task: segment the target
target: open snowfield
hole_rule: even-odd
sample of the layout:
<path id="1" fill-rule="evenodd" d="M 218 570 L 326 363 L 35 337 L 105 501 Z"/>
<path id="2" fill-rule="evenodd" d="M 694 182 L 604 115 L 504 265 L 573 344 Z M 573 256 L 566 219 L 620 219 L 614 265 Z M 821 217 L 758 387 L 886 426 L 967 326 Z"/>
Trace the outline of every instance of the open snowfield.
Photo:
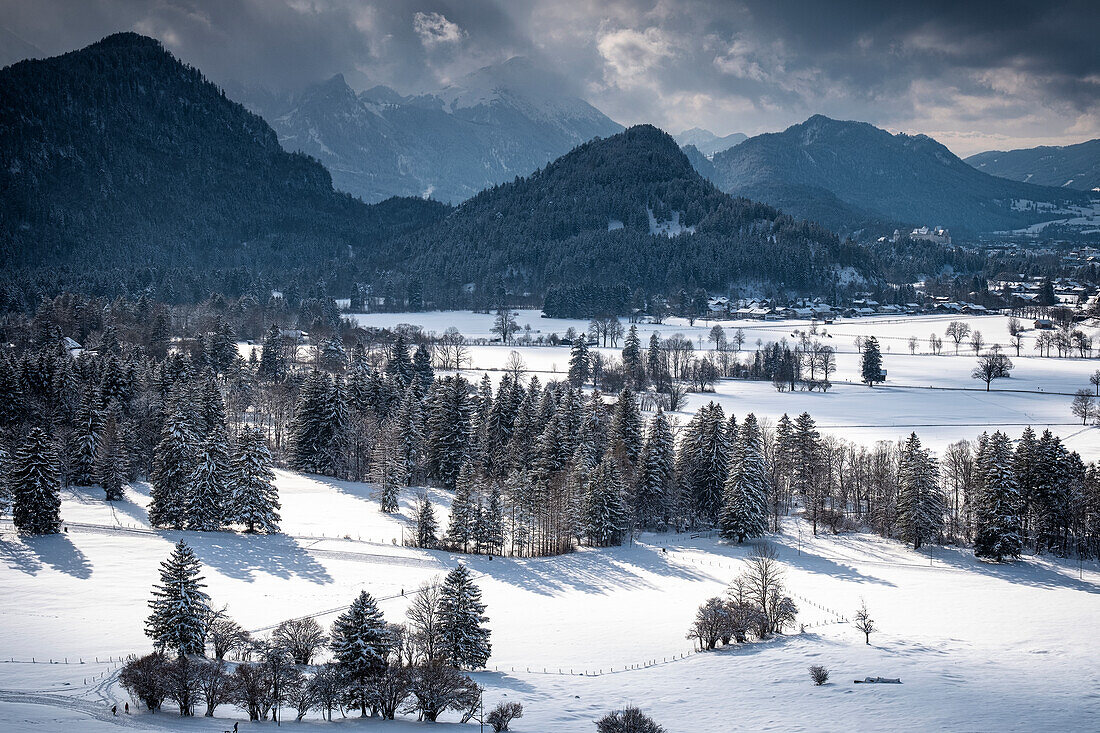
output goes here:
<path id="1" fill-rule="evenodd" d="M 1074 391 L 1091 388 L 1088 377 L 1100 368 L 1100 359 L 1039 357 L 1034 348 L 1037 331 L 1027 331 L 1019 358 L 1010 343 L 1007 316 L 930 316 L 843 318 L 830 325 L 820 325 L 818 339 L 837 349 L 837 369 L 829 393 L 797 391 L 779 394 L 769 381 L 721 380 L 713 393 L 689 395 L 685 408 L 673 418 L 682 424 L 704 403 L 712 399 L 739 416 L 752 412 L 774 424 L 783 413 L 811 412 L 822 432 L 863 444 L 903 438 L 915 430 L 926 446 L 940 453 L 953 441 L 976 438 L 983 430 L 1001 430 L 1016 438 L 1028 424 L 1039 430 L 1048 427 L 1086 460 L 1100 459 L 1100 431 L 1081 425 L 1069 410 Z M 477 381 L 485 371 L 499 377 L 512 350 L 520 352 L 530 372 L 544 381 L 566 378 L 570 347 L 470 345 L 467 377 Z M 360 314 L 353 317 L 361 324 L 388 328 L 404 322 L 419 325 L 426 331 L 441 333 L 453 325 L 469 339 L 489 338 L 494 316 L 470 312 Z M 995 380 L 988 394 L 983 383 L 970 377 L 977 360 L 971 347 L 964 341 L 957 354 L 943 330 L 955 319 L 982 333 L 988 346 L 998 342 L 1016 365 L 1010 379 Z M 728 339 L 738 327 L 747 335 L 741 359 L 750 359 L 758 341 L 795 340 L 793 332 L 810 330 L 810 321 L 722 321 Z M 880 341 L 889 381 L 872 389 L 859 382 L 860 358 L 853 339 L 873 335 Z M 638 324 L 643 346 L 654 331 L 666 338 L 678 333 L 691 338 L 697 351 L 714 348 L 707 335 L 715 322 L 697 321 L 693 328 L 684 319 L 672 318 L 662 325 Z M 540 318 L 540 311 L 520 310 L 516 319 L 521 329 L 530 324 L 533 336 L 563 335 L 569 327 L 586 330 L 586 321 Z M 931 355 L 927 340 L 933 332 L 945 341 L 941 355 Z M 1081 326 L 1100 347 L 1100 326 L 1088 324 Z M 919 339 L 918 352 L 912 356 L 907 343 L 913 335 Z M 617 358 L 622 354 L 620 348 L 600 350 Z"/>
<path id="2" fill-rule="evenodd" d="M 212 599 L 249 630 L 262 631 L 287 618 L 313 614 L 327 627 L 362 588 L 374 594 L 389 621 L 402 621 L 408 596 L 421 583 L 467 561 L 482 587 L 493 636 L 490 670 L 473 675 L 486 690 L 486 708 L 504 699 L 522 701 L 526 713 L 511 729 L 533 733 L 593 731 L 593 721 L 611 709 L 637 703 L 671 732 L 885 730 L 1025 731 L 1094 729 L 1100 710 L 1100 568 L 1031 557 L 1005 566 L 978 563 L 969 551 L 937 547 L 930 556 L 868 534 L 813 537 L 801 519 L 788 518 L 782 535 L 769 536 L 786 567 L 788 587 L 797 596 L 804 633 L 698 655 L 683 636 L 698 604 L 724 590 L 752 549 L 682 534 L 642 535 L 633 545 L 554 558 L 512 560 L 411 549 L 400 543 L 412 524 L 415 493 L 404 492 L 399 515 L 380 514 L 369 485 L 279 472 L 284 534 L 267 536 L 152 530 L 147 521 L 148 485 L 130 486 L 126 501 L 109 505 L 98 489 L 64 490 L 62 516 L 69 531 L 55 536 L 20 538 L 6 520 L 0 526 L 0 727 L 1 731 L 227 730 L 242 713 L 219 707 L 219 719 L 180 719 L 171 713 L 112 718 L 109 707 L 128 699 L 115 680 L 119 656 L 149 651 L 142 627 L 159 564 L 182 535 L 201 559 Z M 1087 384 L 1100 360 L 1037 358 L 1027 341 L 1011 379 L 999 381 L 991 393 L 970 377 L 974 355 L 928 355 L 927 334 L 942 334 L 950 317 L 840 321 L 826 328 L 839 353 L 835 387 L 827 393 L 777 393 L 770 383 L 724 380 L 713 394 L 693 395 L 676 419 L 683 424 L 700 404 L 712 398 L 739 416 L 751 412 L 774 422 L 783 413 L 811 412 L 824 432 L 857 442 L 898 439 L 914 429 L 937 452 L 955 440 L 1000 428 L 1017 437 L 1025 425 L 1049 426 L 1088 460 L 1100 459 L 1100 429 L 1081 426 L 1069 412 L 1070 395 Z M 419 324 L 438 333 L 454 324 L 469 338 L 488 337 L 492 317 L 473 313 L 358 315 L 365 325 Z M 873 334 L 881 340 L 890 382 L 874 389 L 860 385 L 853 336 Z M 530 370 L 545 381 L 567 371 L 568 348 L 518 347 Z M 723 326 L 746 328 L 746 352 L 809 324 L 755 322 Z M 512 347 L 470 346 L 470 379 L 502 368 Z M 641 326 L 642 335 L 684 333 L 705 349 L 710 324 L 673 321 L 660 326 Z M 863 597 L 880 629 L 868 646 L 848 621 Z M 419 730 L 425 727 L 408 718 L 394 723 L 350 719 L 336 723 L 340 730 Z M 520 321 L 547 334 L 585 325 L 521 311 Z M 989 341 L 1008 342 L 1007 318 L 967 318 Z M 825 687 L 811 686 L 808 665 L 824 664 L 833 674 Z M 903 685 L 855 685 L 864 676 L 901 677 Z M 445 511 L 448 494 L 429 489 L 432 500 Z M 909 336 L 921 337 L 921 354 L 908 354 Z M 293 726 L 321 729 L 329 725 L 313 718 Z M 449 713 L 442 728 L 459 728 Z"/>
<path id="3" fill-rule="evenodd" d="M 1097 618 L 1100 613 L 1100 570 L 1033 558 L 1004 567 L 976 563 L 968 551 L 938 548 L 930 557 L 869 535 L 813 538 L 801 520 L 790 519 L 783 535 L 772 537 L 786 566 L 788 585 L 797 596 L 805 632 L 724 651 L 693 655 L 683 635 L 698 603 L 723 591 L 751 549 L 683 535 L 644 535 L 633 545 L 545 559 L 464 558 L 478 575 L 493 632 L 492 670 L 474 675 L 486 689 L 486 707 L 506 698 L 523 702 L 527 715 L 512 730 L 546 732 L 595 730 L 591 721 L 618 705 L 639 704 L 672 731 L 773 730 L 1086 730 L 1100 713 Z M 402 620 L 407 596 L 419 583 L 454 566 L 460 556 L 393 545 L 413 513 L 412 495 L 405 495 L 400 516 L 379 514 L 368 486 L 279 472 L 286 535 L 266 536 L 150 530 L 144 518 L 148 487 L 138 483 L 114 509 L 94 490 L 66 490 L 62 512 L 69 532 L 55 536 L 20 539 L 6 522 L 0 526 L 0 656 L 0 692 L 0 731 L 133 729 L 219 731 L 232 726 L 223 719 L 180 719 L 172 713 L 111 718 L 109 708 L 128 699 L 114 679 L 118 656 L 149 649 L 142 630 L 149 590 L 173 542 L 183 535 L 203 562 L 211 596 L 247 628 L 259 631 L 289 617 L 315 613 L 325 626 L 363 587 L 379 598 L 388 620 Z M 881 629 L 869 647 L 847 622 L 862 596 Z M 406 730 L 418 725 L 349 719 L 339 729 Z M 833 671 L 829 685 L 813 688 L 805 669 L 819 662 Z M 902 678 L 902 686 L 854 685 L 867 675 Z M 306 719 L 310 730 L 328 724 Z"/>

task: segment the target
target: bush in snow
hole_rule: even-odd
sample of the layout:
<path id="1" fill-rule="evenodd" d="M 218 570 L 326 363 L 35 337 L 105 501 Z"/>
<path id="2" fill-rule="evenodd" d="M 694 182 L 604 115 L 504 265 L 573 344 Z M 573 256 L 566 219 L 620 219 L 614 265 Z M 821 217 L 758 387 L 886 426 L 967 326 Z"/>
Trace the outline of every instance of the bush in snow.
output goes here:
<path id="1" fill-rule="evenodd" d="M 523 716 L 523 709 L 522 704 L 515 702 L 502 702 L 492 709 L 486 717 L 486 722 L 491 725 L 494 733 L 498 733 L 509 730 L 509 725 L 513 719 L 520 718 Z"/>
<path id="2" fill-rule="evenodd" d="M 638 707 L 629 706 L 620 711 L 616 711 L 606 715 L 596 723 L 598 733 L 665 733 L 665 729 L 643 713 Z"/>
<path id="3" fill-rule="evenodd" d="M 824 685 L 829 678 L 829 671 L 824 666 L 818 665 L 814 665 L 809 668 L 810 677 L 817 686 Z"/>
<path id="4" fill-rule="evenodd" d="M 464 724 L 472 717 L 481 700 L 481 688 L 468 677 L 442 662 L 435 661 L 427 663 L 411 669 L 412 680 L 410 687 L 412 698 L 405 708 L 405 712 L 417 712 L 424 721 L 435 722 L 440 714 L 449 709 L 462 712 Z"/>
<path id="5" fill-rule="evenodd" d="M 326 646 L 326 636 L 320 625 L 311 616 L 300 619 L 292 619 L 282 622 L 275 630 L 272 635 L 272 643 L 286 653 L 295 665 L 309 665 L 316 654 Z"/>
<path id="6" fill-rule="evenodd" d="M 169 680 L 171 663 L 165 655 L 159 652 L 153 653 L 133 660 L 124 665 L 119 675 L 119 682 L 135 701 L 142 703 L 152 712 L 159 710 L 164 700 L 168 697 L 170 686 Z"/>

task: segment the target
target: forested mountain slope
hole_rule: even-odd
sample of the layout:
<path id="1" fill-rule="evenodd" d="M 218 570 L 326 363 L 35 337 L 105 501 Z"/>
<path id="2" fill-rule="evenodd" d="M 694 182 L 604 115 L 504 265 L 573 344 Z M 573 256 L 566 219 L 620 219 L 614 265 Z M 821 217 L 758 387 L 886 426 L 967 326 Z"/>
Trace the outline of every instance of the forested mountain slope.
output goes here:
<path id="1" fill-rule="evenodd" d="M 21 62 L 0 70 L 0 261 L 10 265 L 65 263 L 81 269 L 125 265 L 189 266 L 246 263 L 254 267 L 266 262 L 283 265 L 341 256 L 351 246 L 364 247 L 442 215 L 446 207 L 428 202 L 397 202 L 373 209 L 333 189 L 328 171 L 307 156 L 284 152 L 267 123 L 227 97 L 198 71 L 179 62 L 156 41 L 133 33 L 120 33 L 80 50 L 52 58 Z"/>
<path id="2" fill-rule="evenodd" d="M 1007 151 L 989 151 L 965 158 L 966 162 L 981 171 L 992 175 L 1013 180 L 1043 185 L 1069 188 L 1085 191 L 1093 191 L 1100 188 L 1100 139 L 1093 139 L 1079 144 L 1063 146 L 1045 146 Z"/>

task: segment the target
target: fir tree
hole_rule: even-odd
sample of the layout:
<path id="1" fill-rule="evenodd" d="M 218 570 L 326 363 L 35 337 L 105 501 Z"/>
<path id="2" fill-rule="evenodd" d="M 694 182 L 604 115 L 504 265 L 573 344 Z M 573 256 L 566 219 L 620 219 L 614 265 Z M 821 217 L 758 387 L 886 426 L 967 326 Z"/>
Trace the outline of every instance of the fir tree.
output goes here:
<path id="1" fill-rule="evenodd" d="M 647 355 L 647 368 L 648 378 L 659 390 L 666 382 L 667 373 L 664 367 L 663 354 L 659 333 L 655 332 L 650 337 Z"/>
<path id="2" fill-rule="evenodd" d="M 468 463 L 462 467 L 459 479 L 456 485 L 450 513 L 450 519 L 447 531 L 447 541 L 454 547 L 460 547 L 463 552 L 468 552 L 470 541 L 474 538 L 475 518 L 475 496 L 478 491 L 478 484 L 472 466 Z"/>
<path id="3" fill-rule="evenodd" d="M 263 342 L 259 367 L 256 375 L 262 379 L 274 382 L 282 379 L 286 374 L 286 364 L 281 352 L 281 332 L 277 325 L 272 324 L 265 337 Z"/>
<path id="4" fill-rule="evenodd" d="M 186 393 L 179 393 L 165 406 L 166 412 L 160 440 L 155 449 L 153 469 L 150 479 L 151 486 L 149 511 L 149 520 L 153 526 L 183 529 L 187 522 L 187 511 L 190 501 L 191 485 L 196 463 L 195 453 L 196 441 L 190 418 L 183 405 Z"/>
<path id="5" fill-rule="evenodd" d="M 206 587 L 200 574 L 201 564 L 187 544 L 181 539 L 167 560 L 161 563 L 160 583 L 154 587 L 152 600 L 148 603 L 152 611 L 146 622 L 146 635 L 152 639 L 156 648 L 161 651 L 174 651 L 180 655 L 202 655 L 205 648 L 206 624 L 211 615 L 208 595 L 202 590 Z"/>
<path id="6" fill-rule="evenodd" d="M 724 489 L 723 504 L 720 519 L 721 535 L 726 539 L 740 543 L 749 538 L 762 536 L 767 528 L 767 513 L 768 479 L 760 432 L 755 416 L 750 413 L 745 419 L 740 431 L 736 449 Z"/>
<path id="7" fill-rule="evenodd" d="M 223 437 L 219 432 L 213 432 L 207 439 L 200 450 L 195 471 L 191 481 L 191 491 L 188 498 L 187 517 L 187 525 L 189 529 L 201 531 L 219 531 L 232 514 L 232 496 L 229 486 L 229 456 Z"/>
<path id="8" fill-rule="evenodd" d="M 593 472 L 587 486 L 583 510 L 583 524 L 584 534 L 592 545 L 602 547 L 621 544 L 623 534 L 627 527 L 627 516 L 620 477 L 614 463 L 610 458 L 605 458 Z"/>
<path id="9" fill-rule="evenodd" d="M 470 577 L 468 568 L 461 563 L 448 573 L 440 589 L 439 623 L 441 647 L 444 658 L 455 668 L 482 669 L 491 655 L 490 630 L 483 625 L 489 620 L 484 614 L 485 606 L 481 601 L 481 591 Z"/>
<path id="10" fill-rule="evenodd" d="M 914 549 L 919 549 L 924 541 L 932 541 L 943 529 L 944 499 L 939 486 L 936 461 L 922 445 L 914 432 L 907 441 L 901 452 L 898 475 L 898 520 L 904 539 L 913 543 Z"/>
<path id="11" fill-rule="evenodd" d="M 575 386 L 580 386 L 588 381 L 590 374 L 590 357 L 586 337 L 582 334 L 577 336 L 572 346 L 568 374 L 569 383 Z"/>
<path id="12" fill-rule="evenodd" d="M 104 490 L 107 501 L 120 501 L 124 499 L 123 488 L 130 475 L 130 460 L 127 448 L 128 443 L 125 426 L 122 422 L 117 408 L 113 408 L 108 413 L 104 426 L 102 444 L 96 466 L 96 479 Z"/>
<path id="13" fill-rule="evenodd" d="M 387 660 L 392 641 L 391 633 L 373 597 L 367 591 L 362 591 L 348 610 L 337 618 L 332 631 L 331 648 L 336 664 L 350 684 L 349 692 L 355 697 L 364 718 L 369 708 L 368 699 L 374 680 L 387 668 Z"/>
<path id="14" fill-rule="evenodd" d="M 404 335 L 398 333 L 390 350 L 390 356 L 386 368 L 387 374 L 393 378 L 402 392 L 412 383 L 414 374 L 413 364 L 409 354 L 408 345 Z"/>
<path id="15" fill-rule="evenodd" d="M 636 465 L 641 451 L 642 443 L 642 423 L 636 399 L 630 388 L 626 387 L 620 393 L 614 409 L 610 433 L 611 440 L 614 451 L 625 459 L 630 467 Z"/>
<path id="16" fill-rule="evenodd" d="M 345 418 L 341 395 L 328 375 L 316 370 L 310 374 L 300 390 L 290 431 L 290 465 L 294 470 L 325 475 L 335 475 L 341 435 L 344 427 L 340 418 Z"/>
<path id="17" fill-rule="evenodd" d="M 416 529 L 416 546 L 424 548 L 433 548 L 437 543 L 438 526 L 433 507 L 431 503 L 426 496 L 421 496 L 417 512 Z"/>
<path id="18" fill-rule="evenodd" d="M 502 498 L 500 485 L 494 481 L 490 489 L 488 501 L 483 514 L 483 533 L 482 540 L 489 553 L 499 553 L 503 551 L 504 539 L 504 523 Z"/>
<path id="19" fill-rule="evenodd" d="M 399 508 L 399 496 L 401 487 L 406 485 L 408 477 L 408 470 L 405 445 L 397 431 L 399 426 L 391 423 L 383 427 L 375 443 L 372 455 L 371 479 L 378 485 L 377 494 L 380 511 L 387 513 L 397 512 Z"/>
<path id="20" fill-rule="evenodd" d="M 447 376 L 433 391 L 435 397 L 429 414 L 427 449 L 432 475 L 447 489 L 453 489 L 460 470 L 469 457 L 470 413 L 468 382 L 460 376 Z"/>
<path id="21" fill-rule="evenodd" d="M 421 397 L 427 394 L 431 387 L 434 381 L 434 371 L 432 365 L 430 352 L 428 346 L 422 344 L 416 351 L 412 361 L 412 370 L 414 377 L 411 384 L 415 386 L 416 394 Z"/>
<path id="22" fill-rule="evenodd" d="M 662 526 L 669 519 L 674 481 L 674 446 L 671 431 L 663 411 L 659 408 L 651 422 L 639 459 L 633 495 L 633 501 L 635 516 L 642 527 L 648 528 Z"/>
<path id="23" fill-rule="evenodd" d="M 880 348 L 877 339 L 873 336 L 868 336 L 863 343 L 863 348 L 861 366 L 862 381 L 872 387 L 876 383 L 882 381 L 881 370 L 882 372 L 882 358 Z"/>
<path id="24" fill-rule="evenodd" d="M 12 500 L 12 517 L 16 529 L 27 534 L 53 534 L 60 530 L 60 483 L 57 467 L 58 458 L 53 443 L 42 428 L 31 428 L 7 467 L 10 472 L 6 478 L 10 485 Z"/>
<path id="25" fill-rule="evenodd" d="M 405 482 L 410 483 L 420 474 L 424 449 L 424 431 L 421 401 L 413 385 L 411 384 L 394 416 L 394 429 L 399 442 L 401 455 L 405 468 Z"/>
<path id="26" fill-rule="evenodd" d="M 255 427 L 244 427 L 239 435 L 230 468 L 231 503 L 233 520 L 246 526 L 247 531 L 277 532 L 280 519 L 278 491 L 274 483 L 274 473 L 271 467 L 271 460 L 262 431 Z"/>
<path id="27" fill-rule="evenodd" d="M 646 381 L 645 368 L 642 357 L 642 351 L 637 326 L 632 323 L 624 341 L 624 347 L 622 351 L 622 361 L 628 379 L 635 389 L 643 389 Z"/>
<path id="28" fill-rule="evenodd" d="M 987 446 L 979 468 L 982 474 L 982 487 L 976 506 L 974 549 L 977 557 L 998 561 L 1008 558 L 1018 558 L 1022 550 L 1021 527 L 1019 512 L 1020 502 L 1017 484 L 1011 468 L 1011 451 L 1008 436 L 998 431 L 989 437 Z"/>
<path id="29" fill-rule="evenodd" d="M 78 486 L 89 486 L 95 479 L 95 470 L 101 448 L 103 423 L 98 397 L 93 389 L 87 388 L 84 392 L 74 423 L 74 427 L 71 437 L 72 446 L 70 450 L 71 462 L 71 483 Z"/>

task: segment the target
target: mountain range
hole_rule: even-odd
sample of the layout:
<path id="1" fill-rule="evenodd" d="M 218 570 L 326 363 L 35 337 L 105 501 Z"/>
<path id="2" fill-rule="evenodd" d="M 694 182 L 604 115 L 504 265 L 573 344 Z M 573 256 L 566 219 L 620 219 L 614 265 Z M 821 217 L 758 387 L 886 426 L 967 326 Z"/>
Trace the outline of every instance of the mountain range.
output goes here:
<path id="1" fill-rule="evenodd" d="M 1045 146 L 1007 151 L 989 151 L 965 158 L 966 162 L 981 171 L 997 176 L 1014 180 L 1050 186 L 1070 188 L 1085 191 L 1100 191 L 1100 139 L 1093 139 L 1079 144 L 1064 146 Z"/>
<path id="2" fill-rule="evenodd" d="M 589 139 L 613 135 L 624 128 L 569 91 L 564 80 L 519 56 L 479 70 L 445 88 L 428 94 L 405 96 L 383 85 L 358 93 L 352 90 L 341 75 L 287 96 L 245 89 L 235 91 L 248 106 L 269 121 L 285 150 L 303 152 L 322 162 L 331 172 L 335 187 L 371 203 L 393 196 L 423 196 L 450 203 L 460 202 L 493 185 L 528 174 Z"/>
<path id="3" fill-rule="evenodd" d="M 673 137 L 681 147 L 692 146 L 703 155 L 708 158 L 719 152 L 726 150 L 746 140 L 748 136 L 742 133 L 733 133 L 723 136 L 719 136 L 708 130 L 696 127 L 683 131 Z"/>
<path id="4" fill-rule="evenodd" d="M 835 230 L 851 232 L 862 229 L 938 225 L 966 234 L 1015 229 L 1064 216 L 1070 206 L 1089 206 L 1088 193 L 1009 180 L 984 173 L 961 160 L 940 143 L 924 135 L 892 134 L 866 123 L 834 120 L 817 114 L 781 132 L 758 135 L 713 156 L 702 171 L 723 191 L 772 204 L 795 216 L 813 219 Z"/>

